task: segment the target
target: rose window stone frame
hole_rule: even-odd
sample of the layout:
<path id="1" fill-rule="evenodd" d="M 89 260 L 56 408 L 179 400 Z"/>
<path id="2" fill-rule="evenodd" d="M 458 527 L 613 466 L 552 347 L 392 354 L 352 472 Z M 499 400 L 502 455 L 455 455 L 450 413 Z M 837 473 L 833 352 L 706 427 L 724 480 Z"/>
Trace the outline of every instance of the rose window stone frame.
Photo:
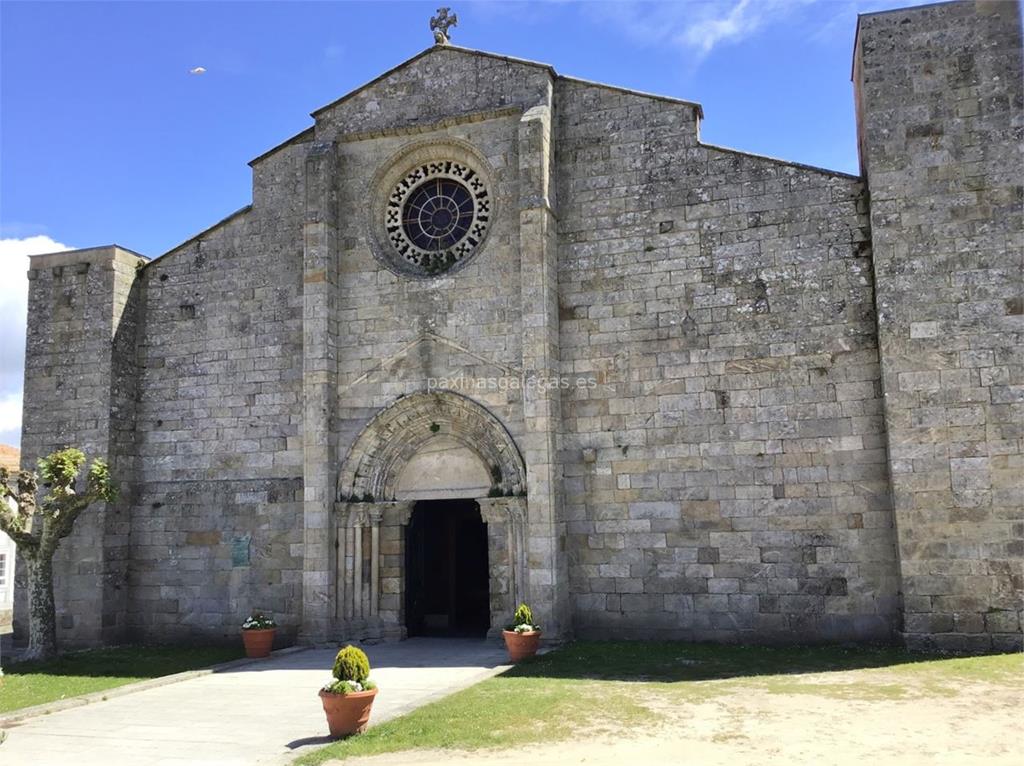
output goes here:
<path id="1" fill-rule="evenodd" d="M 449 140 L 416 142 L 400 150 L 385 163 L 371 181 L 368 217 L 369 241 L 374 257 L 393 273 L 414 278 L 429 279 L 457 272 L 483 251 L 497 214 L 494 174 L 487 160 L 471 145 L 461 140 Z M 466 198 L 473 204 L 470 214 L 464 216 Z M 447 211 L 452 218 L 447 218 L 439 211 Z M 442 187 L 431 191 L 431 185 Z"/>

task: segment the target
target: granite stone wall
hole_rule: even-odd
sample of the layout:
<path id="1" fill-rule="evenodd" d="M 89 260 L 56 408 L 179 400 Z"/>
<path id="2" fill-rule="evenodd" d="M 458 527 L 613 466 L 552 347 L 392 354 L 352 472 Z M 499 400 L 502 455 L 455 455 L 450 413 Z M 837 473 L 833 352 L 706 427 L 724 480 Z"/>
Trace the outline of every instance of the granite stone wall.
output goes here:
<path id="1" fill-rule="evenodd" d="M 897 615 L 897 566 L 889 495 L 872 289 L 871 256 L 865 189 L 857 178 L 699 144 L 696 105 L 667 102 L 566 81 L 558 88 L 559 288 L 563 372 L 596 378 L 597 386 L 567 392 L 562 439 L 575 626 L 580 635 L 655 636 L 729 640 L 885 639 L 892 635 Z"/>
<path id="2" fill-rule="evenodd" d="M 127 622 L 131 636 L 158 641 L 237 641 L 240 624 L 253 609 L 273 614 L 279 625 L 280 644 L 292 643 L 298 635 L 302 604 L 301 580 L 303 559 L 301 515 L 302 479 L 247 479 L 242 480 L 148 481 L 143 484 L 133 510 Z"/>
<path id="3" fill-rule="evenodd" d="M 965 650 L 1020 648 L 1024 573 L 1024 362 L 1022 286 L 1024 214 L 1022 136 L 1021 21 L 1019 3 L 979 1 L 936 5 L 860 17 L 855 57 L 861 160 L 871 194 L 871 221 L 889 458 L 901 560 L 905 639 L 910 646 Z"/>
<path id="4" fill-rule="evenodd" d="M 207 640 L 236 640 L 239 624 L 253 609 L 271 611 L 278 617 L 284 639 L 296 637 L 301 616 L 302 524 L 302 216 L 304 147 L 300 145 L 277 152 L 254 166 L 254 204 L 147 265 L 140 274 L 144 315 L 137 338 L 139 377 L 136 457 L 137 499 L 132 509 L 129 613 L 132 635 L 147 639 L 201 637 Z"/>
<path id="5" fill-rule="evenodd" d="M 113 246 L 32 257 L 28 274 L 29 291 L 21 465 L 25 470 L 35 470 L 39 458 L 64 447 L 80 447 L 89 459 L 105 458 L 121 487 L 117 502 L 91 506 L 77 521 L 73 534 L 62 542 L 54 558 L 54 589 L 57 608 L 58 638 L 66 647 L 86 646 L 123 640 L 127 633 L 125 609 L 127 603 L 131 507 L 135 490 L 132 467 L 135 441 L 137 374 L 134 353 L 139 312 L 139 291 L 135 274 L 146 259 L 119 247 Z M 27 605 L 23 567 L 15 575 L 15 638 L 24 636 Z"/>
<path id="6" fill-rule="evenodd" d="M 401 129 L 414 133 L 434 128 L 440 122 L 465 117 L 500 108 L 513 108 L 523 111 L 547 100 L 553 71 L 550 66 L 451 46 L 441 47 L 434 46 L 384 74 L 368 84 L 313 112 L 316 121 L 315 134 L 318 140 L 334 140 L 339 137 L 362 133 L 383 135 Z"/>
<path id="7" fill-rule="evenodd" d="M 341 462 L 372 416 L 404 395 L 434 387 L 460 393 L 487 408 L 513 436 L 525 459 L 531 498 L 530 597 L 551 634 L 569 635 L 563 525 L 558 517 L 560 478 L 553 445 L 560 427 L 557 392 L 536 397 L 522 382 L 557 372 L 557 355 L 552 352 L 552 339 L 557 343 L 553 227 L 541 218 L 550 210 L 551 121 L 552 71 L 546 66 L 451 48 L 435 48 L 386 74 L 363 89 L 315 112 L 317 140 L 333 142 L 338 151 L 338 365 L 335 433 Z M 409 279 L 383 267 L 373 248 L 367 209 L 381 171 L 410 151 L 443 158 L 462 144 L 471 146 L 490 177 L 493 223 L 482 250 L 460 270 L 435 279 Z M 352 490 L 339 485 L 339 496 Z"/>
<path id="8" fill-rule="evenodd" d="M 559 76 L 549 66 L 456 48 L 434 47 L 319 111 L 311 128 L 253 160 L 253 203 L 151 263 L 116 247 L 32 259 L 23 453 L 25 463 L 68 443 L 109 459 L 125 491 L 117 506 L 90 511 L 62 551 L 57 580 L 63 640 L 85 644 L 131 638 L 232 640 L 251 609 L 273 612 L 285 642 L 402 635 L 404 525 L 415 497 L 366 497 L 372 476 L 390 476 L 437 436 L 495 466 L 480 439 L 501 430 L 500 449 L 522 469 L 492 473 L 494 497 L 479 499 L 491 529 L 492 611 L 528 599 L 549 635 L 793 642 L 906 639 L 909 645 L 978 650 L 1018 646 L 1022 554 L 1021 343 L 1020 28 L 1015 4 L 970 1 L 861 17 L 855 63 L 863 178 L 706 145 L 699 138 L 700 105 Z M 441 160 L 453 154 L 479 166 L 494 207 L 483 247 L 451 273 L 428 277 L 395 273 L 372 216 L 390 172 L 412 157 Z M 446 417 L 442 399 L 464 403 L 494 428 L 479 430 Z M 432 389 L 453 392 L 445 397 L 405 397 Z"/>

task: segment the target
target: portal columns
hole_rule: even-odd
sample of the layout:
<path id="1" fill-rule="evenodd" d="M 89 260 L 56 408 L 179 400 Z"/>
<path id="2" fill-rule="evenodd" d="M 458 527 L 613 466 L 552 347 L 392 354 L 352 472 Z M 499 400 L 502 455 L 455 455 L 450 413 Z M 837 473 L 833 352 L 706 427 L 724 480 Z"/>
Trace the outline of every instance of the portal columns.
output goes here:
<path id="1" fill-rule="evenodd" d="M 411 515 L 414 502 L 363 503 L 359 502 L 340 502 L 335 504 L 335 535 L 338 551 L 335 602 L 337 631 L 343 638 L 405 638 L 404 614 L 404 532 Z"/>
<path id="2" fill-rule="evenodd" d="M 400 639 L 406 636 L 405 594 L 406 584 L 405 548 L 407 530 L 416 501 L 398 501 L 384 503 L 340 502 L 335 504 L 335 535 L 338 551 L 335 601 L 337 632 L 342 639 Z M 482 520 L 487 526 L 491 627 L 488 636 L 498 635 L 510 621 L 516 606 L 527 598 L 527 499 L 523 497 L 477 498 Z"/>
<path id="3" fill-rule="evenodd" d="M 527 523 L 527 501 L 525 497 L 500 497 L 478 499 L 482 518 L 487 526 L 491 628 L 487 636 L 496 636 L 508 625 L 517 606 L 527 599 L 527 549 L 526 545 Z"/>

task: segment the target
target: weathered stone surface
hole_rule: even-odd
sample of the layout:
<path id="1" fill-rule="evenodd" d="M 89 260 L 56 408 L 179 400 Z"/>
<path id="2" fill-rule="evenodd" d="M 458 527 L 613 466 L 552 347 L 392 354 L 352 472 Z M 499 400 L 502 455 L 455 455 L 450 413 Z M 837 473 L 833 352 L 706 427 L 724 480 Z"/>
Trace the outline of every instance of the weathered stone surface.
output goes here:
<path id="1" fill-rule="evenodd" d="M 600 384 L 589 390 L 569 390 L 563 400 L 566 475 L 580 478 L 567 484 L 566 511 L 570 518 L 594 517 L 664 525 L 628 535 L 624 547 L 607 549 L 606 564 L 596 569 L 577 553 L 590 536 L 569 533 L 573 594 L 615 593 L 639 580 L 644 593 L 722 593 L 694 598 L 692 614 L 663 599 L 623 598 L 609 610 L 576 607 L 575 628 L 582 634 L 642 633 L 699 638 L 821 637 L 826 611 L 870 616 L 877 637 L 888 637 L 897 620 L 897 570 L 888 499 L 869 248 L 864 241 L 869 219 L 860 180 L 698 144 L 691 109 L 573 82 L 560 83 L 559 201 L 561 341 L 563 373 L 593 373 Z M 815 569 L 815 542 L 847 565 L 842 573 L 869 597 L 855 602 L 830 585 L 838 572 Z M 811 589 L 820 596 L 785 598 L 770 605 L 778 621 L 759 622 L 755 592 L 762 588 L 789 594 Z M 847 510 L 858 502 L 886 517 L 880 530 L 847 529 Z M 644 549 L 652 565 L 627 567 L 637 549 Z M 844 529 L 842 539 L 817 540 L 820 530 Z M 677 561 L 695 561 L 674 572 L 662 553 Z M 609 153 L 606 160 L 580 148 L 592 145 Z M 584 450 L 596 450 L 596 462 L 585 461 Z"/>
<path id="2" fill-rule="evenodd" d="M 862 164 L 871 193 L 871 230 L 890 467 L 901 560 L 905 639 L 911 646 L 959 649 L 1020 647 L 1024 496 L 1021 470 L 1010 476 L 1002 466 L 1021 465 L 1024 404 L 1019 394 L 1024 381 L 1024 317 L 1015 312 L 1024 281 L 1022 185 L 1022 105 L 1020 9 L 1014 1 L 946 4 L 861 17 L 855 59 Z"/>
<path id="3" fill-rule="evenodd" d="M 885 640 L 902 633 L 911 644 L 973 649 L 1019 645 L 1022 529 L 1021 248 L 1019 31 L 1015 4 L 948 4 L 861 17 L 856 49 L 862 178 L 701 144 L 699 105 L 558 76 L 550 67 L 448 46 L 433 48 L 318 112 L 313 127 L 253 161 L 253 204 L 136 271 L 136 256 L 114 248 L 33 258 L 25 428 L 26 459 L 69 442 L 110 458 L 128 491 L 117 507 L 95 513 L 65 549 L 58 592 L 64 636 L 86 643 L 125 637 L 231 637 L 248 610 L 272 611 L 286 636 L 308 641 L 404 635 L 405 530 L 416 497 L 477 497 L 487 525 L 492 633 L 527 599 L 550 636 L 668 637 L 738 641 Z M 422 162 L 431 177 L 473 173 L 486 188 L 487 231 L 454 269 L 434 275 L 395 264 L 409 236 L 388 240 L 388 203 L 397 183 L 412 183 Z"/>
<path id="4" fill-rule="evenodd" d="M 132 472 L 137 440 L 137 394 L 140 375 L 135 356 L 137 329 L 142 317 L 136 269 L 145 259 L 116 245 L 35 257 L 31 259 L 28 326 L 26 344 L 26 371 L 21 466 L 32 469 L 40 457 L 67 446 L 78 446 L 91 458 L 105 458 L 122 486 L 117 503 L 93 507 L 77 521 L 73 536 L 64 540 L 55 557 L 54 593 L 58 611 L 58 636 L 64 645 L 76 646 L 119 641 L 126 636 L 132 502 L 136 489 Z M 27 607 L 23 569 L 19 562 L 15 598 L 15 631 L 19 639 L 24 633 L 23 616 Z"/>

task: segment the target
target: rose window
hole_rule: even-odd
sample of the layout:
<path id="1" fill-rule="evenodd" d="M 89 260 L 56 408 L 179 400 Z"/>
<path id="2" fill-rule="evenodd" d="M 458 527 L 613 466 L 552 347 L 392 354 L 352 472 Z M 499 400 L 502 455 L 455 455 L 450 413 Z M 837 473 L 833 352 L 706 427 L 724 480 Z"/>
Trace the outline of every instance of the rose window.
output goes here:
<path id="1" fill-rule="evenodd" d="M 482 243 L 489 227 L 491 202 L 484 180 L 469 166 L 457 161 L 428 162 L 408 172 L 391 193 L 384 211 L 385 230 L 390 244 L 409 269 L 428 276 L 445 272 L 475 252 Z"/>
<path id="2" fill-rule="evenodd" d="M 474 206 L 471 194 L 462 184 L 450 179 L 436 179 L 427 182 L 416 189 L 405 203 L 402 219 L 403 229 L 410 242 L 422 250 L 437 252 L 447 250 L 463 238 L 469 230 L 474 216 Z"/>

